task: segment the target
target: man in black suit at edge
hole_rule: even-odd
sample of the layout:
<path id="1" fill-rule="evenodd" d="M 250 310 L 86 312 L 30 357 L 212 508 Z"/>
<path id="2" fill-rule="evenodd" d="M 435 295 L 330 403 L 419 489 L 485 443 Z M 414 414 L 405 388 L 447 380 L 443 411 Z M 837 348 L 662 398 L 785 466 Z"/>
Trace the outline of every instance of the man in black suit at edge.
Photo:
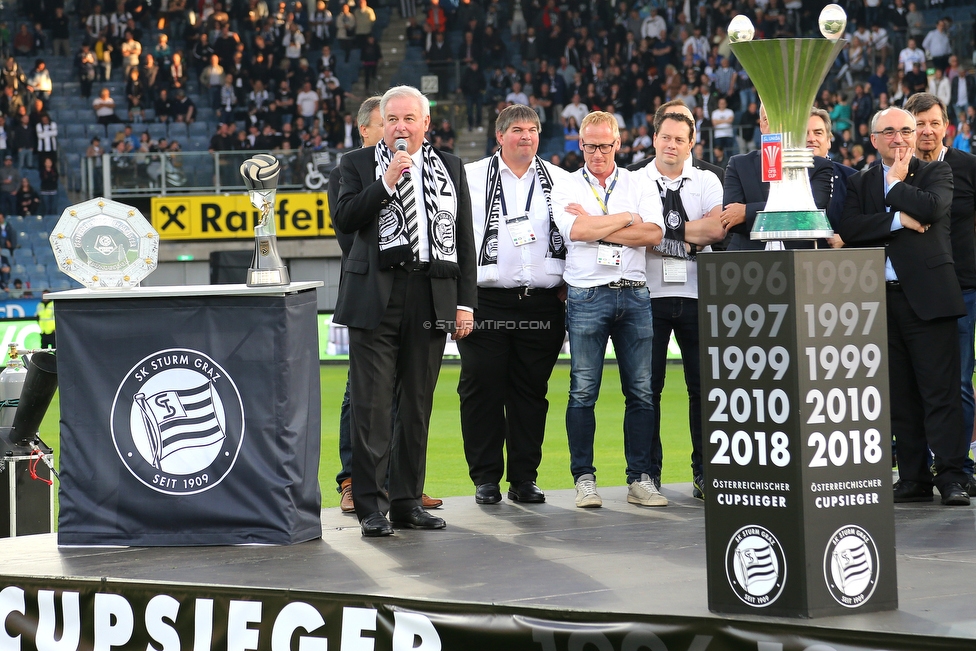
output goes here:
<path id="1" fill-rule="evenodd" d="M 956 276 L 959 282 L 967 312 L 957 321 L 961 366 L 962 436 L 968 448 L 971 442 L 974 425 L 974 399 L 972 378 L 974 371 L 974 339 L 976 335 L 976 234 L 976 156 L 944 145 L 945 136 L 949 122 L 947 108 L 939 97 L 928 93 L 918 93 L 910 97 L 904 108 L 915 116 L 917 124 L 916 155 L 922 161 L 945 161 L 951 167 L 953 179 L 953 194 L 950 215 L 951 244 Z M 976 496 L 976 483 L 973 479 L 973 464 L 968 455 L 964 469 L 969 479 L 965 485 L 970 496 Z"/>
<path id="2" fill-rule="evenodd" d="M 724 184 L 724 197 L 725 209 L 722 214 L 722 220 L 732 234 L 728 250 L 763 250 L 768 242 L 749 239 L 757 212 L 764 210 L 769 194 L 769 183 L 762 180 L 761 165 L 761 150 L 757 150 L 731 157 L 725 173 Z M 830 189 L 833 169 L 829 160 L 814 156 L 814 167 L 808 170 L 814 201 L 817 208 L 827 210 L 831 194 Z M 813 241 L 796 240 L 784 242 L 786 249 L 813 248 Z M 764 106 L 760 105 L 760 131 L 765 135 L 771 131 Z"/>
<path id="3" fill-rule="evenodd" d="M 340 493 L 340 508 L 343 513 L 351 513 L 355 511 L 352 495 L 351 467 L 352 451 L 350 428 L 350 393 L 348 378 L 340 410 L 339 433 L 339 455 L 341 467 L 336 477 L 337 489 Z M 381 97 L 374 96 L 362 101 L 357 116 L 357 126 L 363 147 L 374 146 L 383 136 L 384 122 L 379 108 Z M 337 208 L 341 175 L 340 168 L 337 164 L 330 173 L 328 188 L 328 203 L 331 216 Z M 355 238 L 336 230 L 336 238 L 342 252 L 342 264 L 344 264 Z M 444 503 L 442 499 L 428 497 L 425 492 L 422 496 L 422 505 L 425 509 L 438 508 Z"/>
<path id="4" fill-rule="evenodd" d="M 349 327 L 353 498 L 364 537 L 392 535 L 394 526 L 438 530 L 447 524 L 422 508 L 428 428 L 434 390 L 444 348 L 444 330 L 458 340 L 471 332 L 476 304 L 476 273 L 469 194 L 461 159 L 435 150 L 424 139 L 430 120 L 428 100 L 415 88 L 400 85 L 385 92 L 380 106 L 384 121 L 384 137 L 376 145 L 345 154 L 340 165 L 340 188 L 334 222 L 339 231 L 354 235 L 337 300 L 335 320 Z M 394 390 L 397 396 L 398 414 L 395 437 L 390 424 Z M 388 466 L 390 473 L 388 495 L 383 489 Z M 405 148 L 397 150 L 397 140 L 405 140 Z"/>
<path id="5" fill-rule="evenodd" d="M 967 479 L 963 467 L 968 449 L 959 433 L 962 428 L 957 321 L 966 311 L 954 269 L 950 236 L 950 209 L 952 202 L 952 171 L 946 162 L 922 162 L 914 157 L 916 121 L 912 113 L 893 107 L 873 116 L 870 136 L 883 164 L 860 171 L 849 179 L 847 197 L 838 233 L 848 246 L 885 246 L 885 264 L 891 427 L 895 439 L 900 480 L 894 486 L 894 502 L 931 501 L 933 484 L 939 488 L 944 505 L 970 505 L 970 498 L 963 487 Z M 935 456 L 936 475 L 933 479 L 927 460 L 929 448 Z"/>

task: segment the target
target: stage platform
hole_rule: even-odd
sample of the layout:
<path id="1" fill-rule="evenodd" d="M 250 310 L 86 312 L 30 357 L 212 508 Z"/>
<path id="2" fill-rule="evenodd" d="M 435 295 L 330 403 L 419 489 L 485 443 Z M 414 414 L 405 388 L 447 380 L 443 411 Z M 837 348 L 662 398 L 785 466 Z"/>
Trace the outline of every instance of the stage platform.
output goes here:
<path id="1" fill-rule="evenodd" d="M 136 630 L 151 628 L 141 606 L 157 594 L 182 595 L 180 617 L 204 596 L 217 599 L 214 635 L 234 640 L 233 606 L 220 625 L 221 599 L 265 601 L 264 619 L 253 623 L 255 645 L 237 648 L 327 648 L 311 645 L 275 646 L 270 642 L 274 603 L 310 602 L 323 613 L 322 636 L 333 651 L 347 644 L 346 624 L 334 621 L 350 608 L 377 609 L 383 622 L 376 627 L 376 651 L 397 647 L 398 612 L 422 613 L 437 633 L 420 626 L 401 648 L 433 649 L 431 635 L 446 649 L 521 649 L 558 650 L 660 649 L 789 651 L 793 649 L 975 649 L 976 641 L 976 510 L 928 504 L 896 505 L 899 611 L 806 620 L 712 614 L 707 609 L 703 504 L 690 497 L 690 484 L 664 485 L 668 508 L 641 508 L 626 503 L 626 487 L 601 487 L 603 509 L 575 509 L 573 491 L 549 491 L 547 504 L 523 505 L 507 501 L 492 506 L 476 506 L 472 496 L 448 498 L 438 513 L 448 521 L 448 529 L 434 532 L 406 530 L 384 539 L 362 539 L 355 517 L 331 508 L 322 512 L 323 539 L 286 547 L 58 548 L 55 534 L 0 540 L 1 603 L 10 636 L 14 633 L 9 586 L 26 586 L 28 621 L 32 594 L 49 589 L 71 591 L 75 585 L 82 595 L 83 628 L 97 629 L 98 615 L 86 615 L 86 594 L 101 592 L 124 594 L 135 612 Z M 24 635 L 18 648 L 32 648 L 30 623 L 22 623 Z M 181 620 L 173 629 L 201 632 L 198 613 L 196 627 Z"/>

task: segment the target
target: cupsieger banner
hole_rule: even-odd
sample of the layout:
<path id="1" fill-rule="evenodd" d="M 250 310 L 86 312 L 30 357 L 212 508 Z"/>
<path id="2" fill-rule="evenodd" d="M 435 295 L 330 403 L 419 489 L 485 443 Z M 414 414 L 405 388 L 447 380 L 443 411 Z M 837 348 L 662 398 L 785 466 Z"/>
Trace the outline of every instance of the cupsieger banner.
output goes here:
<path id="1" fill-rule="evenodd" d="M 972 648 L 972 639 L 904 635 L 795 625 L 787 621 L 739 621 L 723 618 L 633 616 L 609 613 L 588 613 L 441 602 L 403 600 L 354 595 L 243 588 L 6 577 L 0 587 L 0 647 L 10 650 L 153 649 L 164 651 L 190 650 L 321 651 L 438 651 L 445 649 L 472 651 L 750 651 L 946 651 Z"/>
<path id="2" fill-rule="evenodd" d="M 289 544 L 321 536 L 319 481 L 320 396 L 314 291 L 279 296 L 227 296 L 58 300 L 56 305 L 61 413 L 61 470 L 58 542 L 72 545 L 154 545 Z"/>

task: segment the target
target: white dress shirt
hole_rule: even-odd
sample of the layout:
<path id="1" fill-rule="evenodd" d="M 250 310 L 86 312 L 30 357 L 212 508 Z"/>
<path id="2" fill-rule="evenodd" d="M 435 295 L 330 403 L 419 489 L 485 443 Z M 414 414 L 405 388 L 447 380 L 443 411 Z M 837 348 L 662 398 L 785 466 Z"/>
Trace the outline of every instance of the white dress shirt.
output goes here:
<path id="1" fill-rule="evenodd" d="M 520 246 L 514 245 L 506 220 L 506 214 L 500 213 L 498 223 L 497 280 L 486 280 L 484 268 L 478 268 L 478 287 L 511 288 L 521 287 L 552 288 L 562 284 L 562 274 L 547 274 L 545 261 L 549 248 L 549 211 L 537 173 L 535 160 L 520 179 L 500 158 L 499 167 L 505 208 L 508 218 L 524 214 L 530 191 L 534 186 L 528 214 L 536 241 Z M 492 158 L 488 157 L 465 166 L 472 204 L 473 231 L 476 255 L 480 253 L 485 233 L 487 190 L 487 171 Z M 567 182 L 569 174 L 563 170 L 543 161 L 553 181 L 554 193 L 556 187 Z"/>
<path id="2" fill-rule="evenodd" d="M 689 221 L 701 219 L 714 207 L 723 205 L 723 188 L 714 172 L 694 168 L 693 160 L 690 156 L 685 162 L 681 175 L 674 180 L 662 175 L 654 160 L 635 174 L 641 177 L 640 181 L 650 186 L 657 192 L 658 182 L 666 189 L 676 189 L 684 178 L 680 191 L 681 201 Z M 664 282 L 663 263 L 663 255 L 651 248 L 646 248 L 646 267 L 647 287 L 652 298 L 669 297 L 698 298 L 697 261 L 685 260 L 686 278 L 685 283 Z M 711 251 L 710 247 L 706 246 L 703 251 Z"/>
<path id="3" fill-rule="evenodd" d="M 593 242 L 571 241 L 570 234 L 576 220 L 575 216 L 566 212 L 566 207 L 572 203 L 580 204 L 588 215 L 612 214 L 629 211 L 637 215 L 645 222 L 657 224 L 663 231 L 664 226 L 661 201 L 656 189 L 649 186 L 642 176 L 618 167 L 607 178 L 607 187 L 600 186 L 596 178 L 587 170 L 589 181 L 583 176 L 584 167 L 554 187 L 552 195 L 554 218 L 568 248 L 564 279 L 568 284 L 578 287 L 597 287 L 623 279 L 638 281 L 645 281 L 645 247 L 622 246 L 621 266 L 600 265 L 597 261 L 599 243 Z M 605 191 L 613 181 L 614 173 L 619 173 L 616 184 L 609 198 L 605 199 Z M 606 202 L 609 213 L 604 213 L 597 196 Z"/>

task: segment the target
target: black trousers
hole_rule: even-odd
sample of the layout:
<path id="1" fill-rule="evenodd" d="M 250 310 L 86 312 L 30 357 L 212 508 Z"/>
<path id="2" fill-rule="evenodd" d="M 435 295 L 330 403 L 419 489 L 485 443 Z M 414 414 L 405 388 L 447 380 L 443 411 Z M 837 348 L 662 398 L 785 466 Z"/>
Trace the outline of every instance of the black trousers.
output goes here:
<path id="1" fill-rule="evenodd" d="M 500 483 L 505 469 L 503 448 L 507 448 L 507 477 L 510 482 L 535 481 L 541 460 L 548 406 L 547 393 L 549 379 L 565 337 L 565 309 L 555 290 L 521 297 L 512 291 L 479 288 L 478 305 L 473 333 L 458 342 L 461 358 L 461 371 L 458 392 L 460 396 L 462 433 L 469 474 L 474 484 Z"/>
<path id="2" fill-rule="evenodd" d="M 350 389 L 353 497 L 358 519 L 377 511 L 396 517 L 420 505 L 425 478 L 428 429 L 434 392 L 447 335 L 431 326 L 435 320 L 430 281 L 425 271 L 396 270 L 390 302 L 381 323 L 374 329 L 349 328 L 350 354 Z M 399 402 L 395 434 L 391 422 L 394 391 Z M 389 467 L 389 493 L 383 490 Z"/>
<path id="3" fill-rule="evenodd" d="M 926 321 L 918 318 L 901 289 L 888 289 L 887 294 L 888 339 L 891 429 L 895 440 L 900 478 L 930 485 L 934 483 L 941 491 L 948 483 L 955 482 L 965 485 L 968 479 L 963 470 L 963 464 L 968 454 L 968 448 L 958 433 L 962 427 L 961 392 L 956 370 L 959 366 L 959 347 L 956 317 Z M 929 448 L 935 456 L 936 474 L 933 480 L 927 461 Z"/>

